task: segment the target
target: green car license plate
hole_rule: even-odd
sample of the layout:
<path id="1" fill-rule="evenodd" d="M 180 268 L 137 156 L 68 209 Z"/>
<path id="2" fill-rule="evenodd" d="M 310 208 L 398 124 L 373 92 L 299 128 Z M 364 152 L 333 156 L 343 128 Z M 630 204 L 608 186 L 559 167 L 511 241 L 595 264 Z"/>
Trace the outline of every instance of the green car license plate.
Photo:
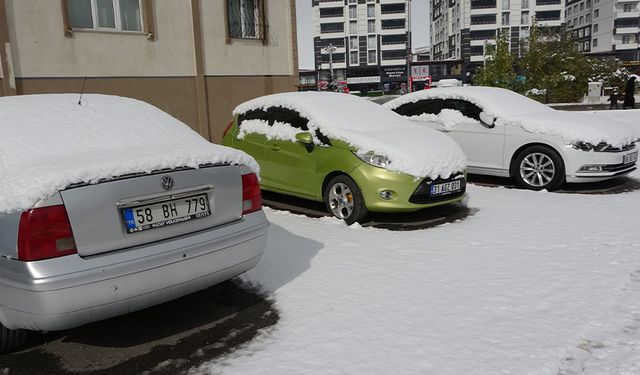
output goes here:
<path id="1" fill-rule="evenodd" d="M 127 233 L 134 233 L 184 222 L 195 219 L 210 216 L 211 212 L 208 196 L 206 193 L 156 203 L 128 208 L 122 210 L 124 216 L 126 229 Z"/>
<path id="2" fill-rule="evenodd" d="M 455 180 L 451 181 L 432 185 L 430 189 L 430 195 L 435 196 L 447 194 L 457 192 L 461 190 L 461 180 Z"/>

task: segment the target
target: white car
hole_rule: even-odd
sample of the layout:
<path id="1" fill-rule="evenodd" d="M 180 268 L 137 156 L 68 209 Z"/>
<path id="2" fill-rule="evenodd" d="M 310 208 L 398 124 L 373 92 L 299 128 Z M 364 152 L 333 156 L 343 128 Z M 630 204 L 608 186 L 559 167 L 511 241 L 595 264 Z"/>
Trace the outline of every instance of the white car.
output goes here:
<path id="1" fill-rule="evenodd" d="M 554 190 L 565 182 L 595 182 L 626 174 L 636 169 L 638 149 L 635 143 L 637 136 L 629 125 L 588 114 L 576 112 L 559 111 L 509 90 L 486 87 L 448 87 L 421 91 L 405 95 L 384 104 L 393 111 L 446 133 L 458 142 L 468 157 L 468 173 L 508 177 L 513 177 L 521 187 L 536 190 Z"/>

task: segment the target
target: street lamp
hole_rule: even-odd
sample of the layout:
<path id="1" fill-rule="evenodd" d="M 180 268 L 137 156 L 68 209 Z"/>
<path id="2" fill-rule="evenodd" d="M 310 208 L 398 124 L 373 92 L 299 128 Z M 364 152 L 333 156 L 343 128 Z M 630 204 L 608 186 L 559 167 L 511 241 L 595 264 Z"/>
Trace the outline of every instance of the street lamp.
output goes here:
<path id="1" fill-rule="evenodd" d="M 322 52 L 329 53 L 329 62 L 330 78 L 331 82 L 332 82 L 334 78 L 333 71 L 333 63 L 332 56 L 333 52 L 335 52 L 337 48 L 331 43 L 330 44 L 322 48 Z"/>

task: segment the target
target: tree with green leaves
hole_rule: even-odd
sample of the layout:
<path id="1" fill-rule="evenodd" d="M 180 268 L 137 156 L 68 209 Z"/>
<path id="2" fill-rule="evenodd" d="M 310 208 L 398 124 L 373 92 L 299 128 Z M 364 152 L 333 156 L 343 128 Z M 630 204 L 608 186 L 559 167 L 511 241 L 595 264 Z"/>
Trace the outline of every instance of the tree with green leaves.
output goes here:
<path id="1" fill-rule="evenodd" d="M 486 57 L 485 65 L 478 70 L 474 78 L 474 82 L 479 85 L 498 87 L 509 89 L 513 89 L 516 81 L 516 76 L 514 66 L 514 59 L 510 51 L 508 38 L 506 32 L 500 32 L 496 41 L 496 46 L 488 45 L 485 53 Z"/>

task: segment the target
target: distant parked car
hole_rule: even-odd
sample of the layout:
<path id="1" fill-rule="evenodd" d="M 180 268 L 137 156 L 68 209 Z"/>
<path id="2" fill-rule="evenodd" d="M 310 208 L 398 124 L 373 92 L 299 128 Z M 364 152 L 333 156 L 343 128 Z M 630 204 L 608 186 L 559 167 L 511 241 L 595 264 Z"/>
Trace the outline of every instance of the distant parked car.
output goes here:
<path id="1" fill-rule="evenodd" d="M 377 104 L 356 96 L 335 93 L 301 92 L 277 94 L 254 99 L 238 106 L 234 112 L 235 117 L 224 133 L 223 144 L 240 149 L 255 157 L 261 168 L 261 184 L 263 189 L 318 201 L 324 201 L 330 213 L 350 224 L 366 219 L 368 212 L 408 212 L 434 206 L 457 203 L 465 197 L 465 157 L 459 147 L 447 137 L 435 131 L 415 124 Z"/>
<path id="2" fill-rule="evenodd" d="M 508 177 L 513 177 L 521 187 L 536 190 L 555 190 L 565 182 L 591 182 L 603 180 L 626 174 L 636 169 L 638 149 L 634 142 L 638 136 L 627 124 L 605 121 L 593 114 L 559 111 L 509 90 L 486 87 L 449 87 L 423 91 L 406 95 L 384 104 L 388 108 L 408 118 L 422 123 L 427 127 L 445 132 L 460 145 L 467 155 L 470 173 Z"/>
<path id="3" fill-rule="evenodd" d="M 102 95 L 85 95 L 79 105 L 78 95 L 65 94 L 0 97 L 0 352 L 23 344 L 28 330 L 43 331 L 62 330 L 142 309 L 192 293 L 233 277 L 254 267 L 260 259 L 265 247 L 268 223 L 262 210 L 256 160 L 241 152 L 209 143 L 178 120 L 150 105 L 136 100 Z M 190 319 L 186 315 L 175 319 Z"/>

